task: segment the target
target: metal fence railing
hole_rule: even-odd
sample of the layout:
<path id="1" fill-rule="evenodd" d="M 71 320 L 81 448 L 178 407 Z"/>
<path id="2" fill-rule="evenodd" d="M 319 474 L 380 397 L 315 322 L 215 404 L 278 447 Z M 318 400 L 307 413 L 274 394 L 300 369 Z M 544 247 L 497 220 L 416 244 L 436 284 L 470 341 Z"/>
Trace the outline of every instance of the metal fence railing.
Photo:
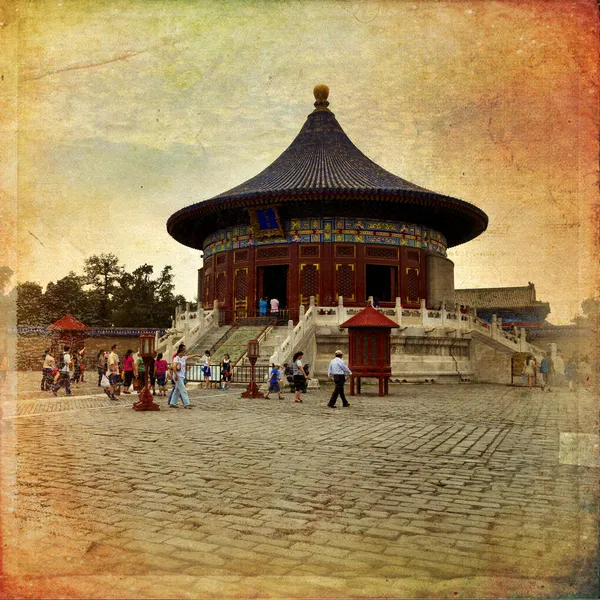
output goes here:
<path id="1" fill-rule="evenodd" d="M 250 379 L 251 369 L 250 365 L 242 365 L 233 367 L 231 383 L 249 383 Z M 191 382 L 204 382 L 205 378 L 202 365 L 187 365 L 186 370 L 186 381 Z M 266 382 L 271 368 L 269 365 L 257 365 L 255 368 L 255 381 L 259 383 Z M 221 365 L 211 365 L 211 369 L 210 382 L 217 383 L 221 381 L 222 373 L 222 369 Z"/>

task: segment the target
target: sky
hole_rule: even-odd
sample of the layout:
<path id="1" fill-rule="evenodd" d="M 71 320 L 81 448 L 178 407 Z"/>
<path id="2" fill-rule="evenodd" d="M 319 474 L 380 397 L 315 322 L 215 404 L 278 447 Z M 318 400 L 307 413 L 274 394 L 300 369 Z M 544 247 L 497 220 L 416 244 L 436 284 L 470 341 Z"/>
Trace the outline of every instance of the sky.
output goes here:
<path id="1" fill-rule="evenodd" d="M 260 172 L 287 148 L 312 110 L 314 85 L 328 84 L 330 108 L 352 141 L 371 159 L 393 173 L 426 188 L 471 202 L 489 214 L 489 229 L 475 240 L 451 250 L 457 288 L 515 286 L 535 282 L 538 298 L 551 304 L 550 322 L 567 323 L 578 312 L 581 301 L 598 291 L 598 128 L 598 20 L 594 1 L 335 1 L 151 1 L 25 0 L 6 4 L 0 16 L 0 41 L 5 48 L 1 86 L 9 95 L 1 124 L 4 143 L 0 173 L 5 217 L 0 227 L 7 262 L 17 273 L 13 281 L 53 282 L 73 270 L 81 274 L 85 257 L 111 251 L 131 270 L 147 262 L 158 272 L 166 263 L 174 266 L 176 292 L 194 298 L 201 252 L 180 245 L 166 233 L 166 221 L 175 210 L 223 192 Z"/>

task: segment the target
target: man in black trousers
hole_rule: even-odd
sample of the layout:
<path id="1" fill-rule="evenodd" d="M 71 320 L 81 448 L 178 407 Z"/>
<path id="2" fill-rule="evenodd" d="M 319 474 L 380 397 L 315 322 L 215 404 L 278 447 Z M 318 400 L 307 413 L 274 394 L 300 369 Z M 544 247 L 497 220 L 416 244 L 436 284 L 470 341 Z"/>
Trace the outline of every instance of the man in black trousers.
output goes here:
<path id="1" fill-rule="evenodd" d="M 335 404 L 339 395 L 341 398 L 343 407 L 349 407 L 350 405 L 347 400 L 344 393 L 345 376 L 352 374 L 342 358 L 343 354 L 341 350 L 337 350 L 334 357 L 330 363 L 328 370 L 328 376 L 329 380 L 333 379 L 335 383 L 335 387 L 330 400 L 327 406 L 330 408 L 336 408 Z"/>

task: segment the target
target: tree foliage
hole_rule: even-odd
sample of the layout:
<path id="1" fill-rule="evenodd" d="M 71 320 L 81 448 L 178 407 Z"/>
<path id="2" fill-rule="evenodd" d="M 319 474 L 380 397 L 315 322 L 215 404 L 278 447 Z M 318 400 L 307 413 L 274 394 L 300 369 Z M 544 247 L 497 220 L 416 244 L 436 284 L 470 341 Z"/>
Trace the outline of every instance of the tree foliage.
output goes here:
<path id="1" fill-rule="evenodd" d="M 113 300 L 118 287 L 119 280 L 124 273 L 124 268 L 120 265 L 117 256 L 111 253 L 104 254 L 94 255 L 86 259 L 84 265 L 84 282 L 89 288 L 89 298 L 91 305 L 95 307 L 94 316 L 94 324 L 105 326 L 110 325 L 113 308 Z"/>
<path id="2" fill-rule="evenodd" d="M 83 265 L 84 275 L 77 275 L 73 272 L 59 280 L 48 284 L 45 291 L 36 282 L 25 282 L 17 284 L 17 321 L 19 325 L 48 325 L 68 313 L 90 326 L 141 327 L 169 327 L 177 305 L 186 302 L 182 295 L 175 296 L 174 289 L 172 267 L 163 268 L 157 278 L 153 278 L 154 268 L 146 263 L 128 273 L 113 253 L 90 256 Z"/>

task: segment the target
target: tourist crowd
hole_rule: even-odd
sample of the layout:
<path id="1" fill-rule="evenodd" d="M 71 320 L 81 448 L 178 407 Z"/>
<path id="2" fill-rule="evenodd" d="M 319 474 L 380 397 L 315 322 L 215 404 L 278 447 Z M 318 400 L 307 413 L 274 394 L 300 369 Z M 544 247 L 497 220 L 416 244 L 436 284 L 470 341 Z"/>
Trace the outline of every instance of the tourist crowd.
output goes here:
<path id="1" fill-rule="evenodd" d="M 526 357 L 522 372 L 523 379 L 527 382 L 528 388 L 533 389 L 538 383 L 542 391 L 550 391 L 554 388 L 567 387 L 574 393 L 580 386 L 590 391 L 593 385 L 593 368 L 588 355 L 580 357 L 578 353 L 574 353 L 570 358 L 565 359 L 563 352 L 559 350 L 554 356 L 548 351 L 538 366 L 535 356 L 530 355 Z"/>

